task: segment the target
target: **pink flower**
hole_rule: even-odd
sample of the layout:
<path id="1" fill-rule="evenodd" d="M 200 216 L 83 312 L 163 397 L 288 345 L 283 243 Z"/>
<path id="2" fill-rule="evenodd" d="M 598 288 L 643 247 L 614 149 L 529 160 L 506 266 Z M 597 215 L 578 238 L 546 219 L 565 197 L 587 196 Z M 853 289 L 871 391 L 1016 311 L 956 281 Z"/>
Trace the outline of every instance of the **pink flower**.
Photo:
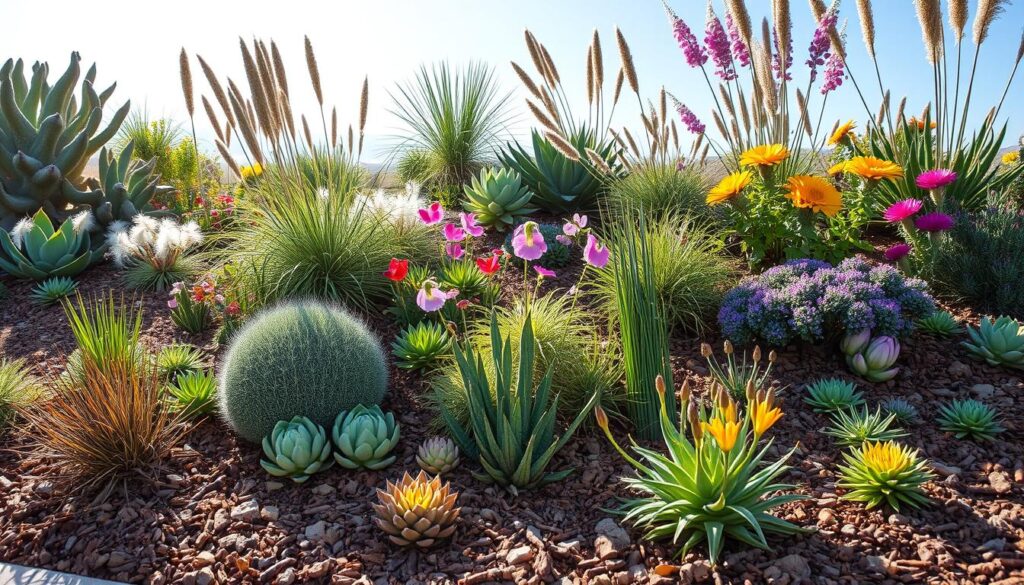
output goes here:
<path id="1" fill-rule="evenodd" d="M 515 228 L 512 243 L 515 255 L 525 260 L 538 260 L 547 250 L 547 245 L 543 237 L 538 228 L 538 223 L 529 221 Z"/>
<path id="2" fill-rule="evenodd" d="M 444 210 L 440 203 L 435 201 L 426 209 L 419 209 L 418 211 L 421 221 L 426 225 L 432 225 L 442 221 Z"/>
<path id="3" fill-rule="evenodd" d="M 946 169 L 935 169 L 922 172 L 916 177 L 916 185 L 922 189 L 930 190 L 942 188 L 954 182 L 957 178 L 957 172 Z"/>
<path id="4" fill-rule="evenodd" d="M 465 251 L 461 245 L 457 243 L 449 243 L 445 245 L 445 251 L 447 255 L 455 260 L 459 260 L 465 255 Z"/>
<path id="5" fill-rule="evenodd" d="M 534 265 L 533 268 L 538 274 L 541 278 L 552 278 L 556 277 L 556 273 L 553 271 L 537 265 Z"/>
<path id="6" fill-rule="evenodd" d="M 574 213 L 572 220 L 573 223 L 577 225 L 580 229 L 587 227 L 589 219 L 587 215 L 581 215 L 577 213 Z"/>
<path id="7" fill-rule="evenodd" d="M 688 107 L 680 102 L 676 101 L 674 105 L 681 120 L 689 132 L 699 135 L 705 133 L 706 127 Z"/>
<path id="8" fill-rule="evenodd" d="M 690 67 L 700 67 L 707 61 L 708 57 L 706 50 L 698 42 L 696 37 L 688 25 L 676 15 L 669 10 L 669 17 L 672 22 L 674 36 L 682 49 L 686 60 Z"/>
<path id="9" fill-rule="evenodd" d="M 946 231 L 952 228 L 955 224 L 955 220 L 950 216 L 946 214 L 938 212 L 933 212 L 919 216 L 915 221 L 915 225 L 919 230 L 929 232 L 937 232 Z"/>
<path id="10" fill-rule="evenodd" d="M 470 306 L 471 302 L 470 300 L 466 299 L 462 300 L 461 300 L 456 303 L 456 307 L 460 310 L 464 310 Z"/>
<path id="11" fill-rule="evenodd" d="M 883 217 L 886 221 L 891 223 L 904 221 L 920 211 L 923 205 L 922 201 L 912 198 L 899 201 L 889 206 L 884 212 Z"/>
<path id="12" fill-rule="evenodd" d="M 735 23 L 730 12 L 726 11 L 726 27 L 728 31 L 732 46 L 732 50 L 740 67 L 747 67 L 750 63 L 750 55 L 749 50 L 745 43 L 740 36 L 738 28 Z"/>
<path id="13" fill-rule="evenodd" d="M 608 248 L 601 245 L 593 234 L 588 234 L 587 238 L 587 242 L 584 248 L 584 258 L 587 263 L 597 268 L 602 268 L 607 265 L 609 258 L 609 252 Z"/>
<path id="14" fill-rule="evenodd" d="M 418 292 L 416 298 L 417 305 L 425 312 L 433 312 L 442 308 L 448 299 L 447 294 L 441 291 L 435 281 L 428 279 L 423 282 L 422 287 Z"/>
<path id="15" fill-rule="evenodd" d="M 449 242 L 458 242 L 464 240 L 466 237 L 466 231 L 452 223 L 446 223 L 442 230 L 444 238 Z"/>
<path id="16" fill-rule="evenodd" d="M 563 227 L 563 232 L 565 236 L 573 236 L 577 234 L 579 230 L 578 226 L 571 222 L 566 222 Z"/>
<path id="17" fill-rule="evenodd" d="M 896 262 L 905 257 L 911 252 L 911 245 L 904 243 L 900 243 L 889 248 L 884 251 L 884 255 L 886 259 L 892 262 Z"/>
<path id="18" fill-rule="evenodd" d="M 704 43 L 716 67 L 715 74 L 725 81 L 730 81 L 737 78 L 735 70 L 728 35 L 709 2 L 706 19 Z"/>
<path id="19" fill-rule="evenodd" d="M 471 236 L 474 237 L 481 237 L 484 233 L 484 227 L 478 225 L 476 218 L 474 213 L 460 213 L 460 220 L 463 230 Z"/>
<path id="20" fill-rule="evenodd" d="M 177 300 L 175 298 L 171 298 L 171 299 L 167 301 L 167 306 L 172 310 L 177 308 L 178 304 Z"/>
<path id="21" fill-rule="evenodd" d="M 555 238 L 558 242 L 566 246 L 572 245 L 572 239 L 567 236 L 563 234 L 558 234 Z"/>

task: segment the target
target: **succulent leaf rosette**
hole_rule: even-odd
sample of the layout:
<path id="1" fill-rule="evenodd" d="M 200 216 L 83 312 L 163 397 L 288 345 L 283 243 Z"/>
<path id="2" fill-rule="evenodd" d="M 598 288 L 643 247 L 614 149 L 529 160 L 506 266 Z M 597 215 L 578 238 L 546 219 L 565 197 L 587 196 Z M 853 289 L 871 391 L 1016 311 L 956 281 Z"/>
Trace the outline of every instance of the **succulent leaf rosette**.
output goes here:
<path id="1" fill-rule="evenodd" d="M 885 382 L 894 378 L 899 372 L 899 367 L 893 367 L 900 353 L 900 344 L 894 337 L 882 336 L 872 338 L 869 330 L 866 329 L 845 337 L 840 344 L 840 348 L 845 355 L 847 364 L 851 371 L 871 382 Z"/>
<path id="2" fill-rule="evenodd" d="M 37 280 L 42 280 L 54 277 L 73 277 L 103 257 L 106 246 L 93 251 L 89 231 L 93 222 L 90 214 L 86 211 L 67 219 L 56 228 L 46 214 L 41 209 L 30 218 L 24 218 L 14 226 L 10 232 L 0 229 L 0 268 L 15 277 Z"/>
<path id="3" fill-rule="evenodd" d="M 412 546 L 422 549 L 428 548 L 440 540 L 449 537 L 454 531 L 460 508 L 455 505 L 459 494 L 451 489 L 448 483 L 442 485 L 439 477 L 430 478 L 422 471 L 414 478 L 406 472 L 401 480 L 395 483 L 387 482 L 386 489 L 376 491 L 380 504 L 372 504 L 377 515 L 376 522 L 392 542 L 400 546 Z"/>
<path id="4" fill-rule="evenodd" d="M 436 475 L 447 473 L 457 467 L 460 461 L 458 446 L 451 439 L 442 437 L 433 437 L 426 441 L 418 448 L 416 458 L 417 463 L 424 471 Z"/>
<path id="5" fill-rule="evenodd" d="M 261 466 L 271 475 L 279 477 L 288 477 L 297 483 L 303 483 L 314 473 L 329 468 L 333 463 L 330 457 L 331 449 L 325 430 L 305 417 L 295 416 L 289 421 L 279 421 L 273 429 L 271 434 L 263 439 L 262 446 L 267 459 L 261 459 Z"/>
<path id="6" fill-rule="evenodd" d="M 991 317 L 982 318 L 978 329 L 971 327 L 966 328 L 972 341 L 961 342 L 973 355 L 993 365 L 1001 365 L 1018 369 L 1024 369 L 1024 326 L 1019 322 L 1007 316 L 1001 316 L 993 321 Z"/>
<path id="7" fill-rule="evenodd" d="M 338 450 L 334 455 L 335 460 L 342 466 L 349 469 L 363 468 L 377 470 L 386 467 L 395 461 L 396 457 L 388 455 L 398 443 L 400 431 L 392 413 L 383 413 L 378 405 L 368 407 L 358 405 L 350 411 L 342 411 L 335 420 L 332 430 L 332 439 Z"/>

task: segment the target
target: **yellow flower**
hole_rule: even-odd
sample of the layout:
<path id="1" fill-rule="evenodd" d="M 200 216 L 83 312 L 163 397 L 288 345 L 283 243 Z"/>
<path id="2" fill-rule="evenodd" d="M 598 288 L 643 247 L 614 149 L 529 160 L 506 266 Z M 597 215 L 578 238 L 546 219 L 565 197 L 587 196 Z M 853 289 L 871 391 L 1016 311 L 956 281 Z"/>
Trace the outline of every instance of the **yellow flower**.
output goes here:
<path id="1" fill-rule="evenodd" d="M 870 469 L 881 474 L 893 474 L 901 472 L 911 465 L 912 461 L 907 450 L 901 449 L 899 445 L 890 440 L 884 443 L 875 442 L 866 444 L 863 448 L 863 460 Z"/>
<path id="2" fill-rule="evenodd" d="M 847 161 L 843 161 L 834 165 L 828 169 L 828 175 L 833 176 L 842 173 L 846 171 L 846 167 Z"/>
<path id="3" fill-rule="evenodd" d="M 842 196 L 829 181 L 819 177 L 804 175 L 793 175 L 787 183 L 785 196 L 790 199 L 795 207 L 802 208 L 810 208 L 816 212 L 821 212 L 830 217 L 835 215 L 842 207 Z"/>
<path id="4" fill-rule="evenodd" d="M 739 161 L 742 166 L 773 166 L 782 162 L 789 156 L 789 152 L 785 145 L 779 144 L 769 144 L 755 147 L 743 152 Z"/>
<path id="5" fill-rule="evenodd" d="M 783 415 L 781 409 L 772 405 L 769 400 L 761 401 L 754 400 L 751 411 L 751 418 L 755 435 L 760 436 L 774 425 Z"/>
<path id="6" fill-rule="evenodd" d="M 752 180 L 753 174 L 749 171 L 744 171 L 731 174 L 723 179 L 713 188 L 709 191 L 706 202 L 710 205 L 714 205 L 730 199 L 740 193 Z"/>
<path id="7" fill-rule="evenodd" d="M 857 126 L 853 120 L 849 120 L 849 121 L 839 126 L 826 142 L 830 146 L 836 145 L 838 144 L 849 135 L 852 139 L 852 130 Z"/>
<path id="8" fill-rule="evenodd" d="M 710 423 L 702 421 L 701 426 L 704 431 L 714 437 L 721 450 L 725 452 L 731 451 L 734 447 L 737 439 L 740 426 L 738 422 L 726 422 L 719 418 L 714 418 Z"/>
<path id="9" fill-rule="evenodd" d="M 263 168 L 259 163 L 255 163 L 250 166 L 242 166 L 240 169 L 241 175 L 241 179 L 244 181 L 261 176 L 263 173 Z"/>
<path id="10" fill-rule="evenodd" d="M 1002 156 L 1001 161 L 1004 165 L 1012 165 L 1020 160 L 1020 156 L 1019 151 L 1014 150 L 1006 153 Z"/>
<path id="11" fill-rule="evenodd" d="M 851 159 L 845 164 L 845 171 L 859 176 L 864 179 L 877 181 L 884 179 L 895 179 L 903 177 L 903 169 L 897 164 L 874 157 L 866 156 L 859 156 Z"/>

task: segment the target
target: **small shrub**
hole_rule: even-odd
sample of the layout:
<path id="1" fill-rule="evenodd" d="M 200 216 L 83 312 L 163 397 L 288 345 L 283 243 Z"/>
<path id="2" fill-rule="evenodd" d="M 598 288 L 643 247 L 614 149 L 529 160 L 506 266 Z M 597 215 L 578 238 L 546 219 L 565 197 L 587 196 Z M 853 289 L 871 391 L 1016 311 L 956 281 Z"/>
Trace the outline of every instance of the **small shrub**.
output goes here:
<path id="1" fill-rule="evenodd" d="M 212 322 L 213 317 L 208 296 L 202 284 L 198 285 L 198 290 L 185 288 L 182 282 L 177 282 L 172 286 L 168 303 L 171 313 L 171 319 L 174 324 L 188 333 L 197 334 L 207 329 Z"/>
<path id="2" fill-rule="evenodd" d="M 78 348 L 68 357 L 68 371 L 78 375 L 79 380 L 83 379 L 85 365 L 90 364 L 101 370 L 122 366 L 127 370 L 134 370 L 149 362 L 145 352 L 139 341 L 142 322 L 142 313 L 134 307 L 132 302 L 126 302 L 123 297 L 118 301 L 111 292 L 110 296 L 99 296 L 87 302 L 79 295 L 74 303 L 70 301 L 65 302 L 65 314 Z"/>
<path id="3" fill-rule="evenodd" d="M 108 241 L 115 264 L 126 269 L 124 280 L 130 288 L 160 292 L 169 290 L 174 283 L 186 280 L 197 271 L 196 263 L 185 255 L 203 240 L 198 224 L 191 222 L 182 225 L 170 218 L 159 220 L 140 214 L 134 218 L 131 228 L 112 229 L 108 236 Z"/>
<path id="4" fill-rule="evenodd" d="M 851 410 L 864 404 L 863 395 L 857 391 L 854 383 L 836 378 L 822 379 L 810 384 L 806 388 L 807 394 L 803 400 L 817 412 L 829 412 L 833 413 Z"/>
<path id="5" fill-rule="evenodd" d="M 897 422 L 904 424 L 908 424 L 919 420 L 919 413 L 916 407 L 905 399 L 893 397 L 886 400 L 880 404 L 880 408 L 883 413 L 893 416 Z"/>
<path id="6" fill-rule="evenodd" d="M 183 412 L 186 416 L 195 417 L 213 412 L 217 405 L 216 398 L 217 381 L 212 371 L 190 371 L 179 375 L 167 386 L 167 390 L 174 400 L 174 408 Z"/>
<path id="7" fill-rule="evenodd" d="M 314 302 L 302 302 L 282 305 L 255 316 L 233 337 L 222 366 L 219 396 L 220 411 L 230 426 L 243 438 L 255 442 L 270 434 L 277 422 L 302 416 L 327 429 L 338 413 L 361 404 L 369 406 L 380 403 L 386 391 L 388 372 L 383 352 L 377 339 L 364 325 L 345 311 Z"/>
<path id="8" fill-rule="evenodd" d="M 705 196 L 710 186 L 707 178 L 699 168 L 689 167 L 678 171 L 675 164 L 640 165 L 622 180 L 612 183 L 607 199 L 612 210 L 641 210 L 659 217 L 663 215 L 699 217 L 708 215 L 709 209 L 705 201 Z"/>
<path id="9" fill-rule="evenodd" d="M 163 379 L 173 382 L 177 378 L 182 375 L 201 372 L 203 368 L 202 363 L 203 359 L 202 352 L 194 346 L 187 344 L 174 343 L 160 349 L 156 356 L 156 362 L 158 370 Z"/>
<path id="10" fill-rule="evenodd" d="M 867 329 L 875 336 L 903 336 L 912 331 L 915 321 L 934 312 L 934 301 L 926 291 L 927 284 L 919 279 L 907 278 L 892 266 L 884 265 L 873 266 L 861 258 L 849 258 L 835 267 L 821 261 L 804 259 L 791 261 L 746 279 L 725 295 L 718 317 L 724 336 L 736 343 L 746 343 L 758 338 L 774 346 L 783 346 L 798 340 L 810 343 L 818 343 Z"/>
<path id="11" fill-rule="evenodd" d="M 972 399 L 965 400 L 955 400 L 949 404 L 940 406 L 937 421 L 941 430 L 952 433 L 959 439 L 966 438 L 981 441 L 989 441 L 994 440 L 996 435 L 1006 430 L 997 422 L 995 410 L 983 403 Z"/>
<path id="12" fill-rule="evenodd" d="M 895 415 L 883 415 L 879 408 L 872 414 L 866 406 L 859 409 L 852 408 L 848 411 L 839 411 L 833 414 L 832 425 L 825 433 L 835 438 L 838 444 L 845 446 L 856 446 L 868 441 L 872 442 L 893 440 L 908 435 L 900 428 L 890 428 L 895 421 Z"/>
<path id="13" fill-rule="evenodd" d="M 69 277 L 52 277 L 44 281 L 34 287 L 31 294 L 33 300 L 42 305 L 51 305 L 71 295 L 77 288 L 77 283 Z"/>
<path id="14" fill-rule="evenodd" d="M 0 358 L 0 435 L 4 431 L 15 415 L 17 408 L 26 406 L 39 395 L 41 391 L 35 378 L 30 374 L 24 359 L 11 360 L 4 358 Z"/>
<path id="15" fill-rule="evenodd" d="M 840 478 L 837 485 L 849 491 L 842 498 L 865 503 L 868 510 L 885 502 L 898 512 L 902 503 L 917 509 L 929 501 L 920 486 L 934 477 L 927 467 L 927 461 L 919 457 L 918 451 L 891 441 L 882 443 L 876 442 L 854 447 L 842 455 L 848 464 L 839 466 Z"/>
<path id="16" fill-rule="evenodd" d="M 724 366 L 719 364 L 710 345 L 706 343 L 701 343 L 701 353 L 706 359 L 713 379 L 725 389 L 734 399 L 749 398 L 764 386 L 776 358 L 774 350 L 769 353 L 767 365 L 762 372 L 760 367 L 762 354 L 759 345 L 754 348 L 749 363 L 745 351 L 741 362 L 734 357 L 736 352 L 731 342 L 727 340 L 724 344 L 724 352 L 726 356 L 726 362 Z"/>
<path id="17" fill-rule="evenodd" d="M 433 322 L 423 321 L 415 325 L 411 325 L 402 331 L 392 346 L 392 352 L 396 359 L 396 366 L 405 369 L 425 369 L 436 365 L 440 360 L 453 355 L 451 347 L 452 340 L 447 330 L 443 325 Z"/>
<path id="18" fill-rule="evenodd" d="M 402 183 L 411 183 L 423 184 L 429 181 L 434 171 L 434 162 L 430 152 L 425 150 L 411 149 L 403 154 L 398 160 L 396 171 L 399 179 Z"/>

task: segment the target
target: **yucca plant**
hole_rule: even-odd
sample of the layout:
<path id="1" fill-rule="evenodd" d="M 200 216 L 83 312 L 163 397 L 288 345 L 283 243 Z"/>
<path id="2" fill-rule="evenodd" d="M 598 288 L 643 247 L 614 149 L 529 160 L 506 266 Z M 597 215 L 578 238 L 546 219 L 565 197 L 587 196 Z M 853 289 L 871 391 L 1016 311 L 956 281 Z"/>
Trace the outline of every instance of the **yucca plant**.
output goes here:
<path id="1" fill-rule="evenodd" d="M 896 419 L 893 414 L 883 415 L 880 409 L 876 409 L 872 414 L 865 406 L 860 409 L 851 408 L 847 411 L 838 411 L 832 414 L 832 426 L 825 430 L 825 434 L 834 437 L 837 443 L 844 446 L 857 446 L 869 441 L 888 441 L 906 436 L 906 432 L 899 428 L 891 428 Z"/>
<path id="2" fill-rule="evenodd" d="M 202 372 L 203 366 L 203 355 L 199 349 L 189 344 L 179 343 L 175 343 L 162 347 L 156 355 L 156 362 L 159 373 L 166 380 L 173 382 L 177 377 L 187 374 Z"/>
<path id="3" fill-rule="evenodd" d="M 1 435 L 13 418 L 18 408 L 23 408 L 40 395 L 41 390 L 37 381 L 30 371 L 23 359 L 9 359 L 0 357 L 0 433 Z"/>
<path id="4" fill-rule="evenodd" d="M 555 430 L 559 396 L 551 396 L 551 372 L 550 368 L 535 388 L 532 376 L 522 375 L 523 372 L 533 372 L 536 347 L 531 318 L 527 317 L 520 334 L 518 376 L 513 376 L 513 349 L 509 338 L 501 339 L 496 314 L 491 314 L 491 356 L 493 375 L 485 365 L 483 356 L 470 345 L 455 344 L 455 356 L 468 397 L 470 422 L 467 427 L 440 401 L 440 412 L 450 434 L 464 454 L 481 465 L 483 472 L 472 472 L 477 479 L 504 487 L 512 493 L 558 481 L 568 476 L 573 470 L 546 471 L 552 458 L 566 443 L 597 402 L 599 395 L 595 393 L 563 432 L 557 436 Z"/>
<path id="5" fill-rule="evenodd" d="M 616 449 L 638 472 L 638 477 L 624 478 L 625 483 L 644 495 L 626 500 L 622 509 L 626 520 L 645 530 L 646 538 L 670 541 L 679 548 L 677 555 L 682 558 L 695 546 L 706 542 L 710 563 L 716 566 L 727 537 L 759 549 L 770 550 L 765 534 L 793 535 L 803 532 L 801 528 L 768 513 L 775 507 L 806 498 L 798 494 L 777 493 L 794 487 L 777 481 L 789 468 L 785 463 L 793 453 L 793 449 L 776 461 L 762 465 L 771 445 L 771 439 L 761 444 L 764 435 L 783 414 L 771 393 L 759 392 L 749 404 L 745 413 L 740 414 L 736 403 L 723 391 L 718 392 L 709 410 L 690 400 L 689 387 L 684 384 L 681 394 L 682 407 L 687 416 L 681 417 L 677 427 L 671 419 L 665 402 L 666 385 L 660 376 L 654 385 L 658 396 L 662 437 L 669 455 L 642 447 L 634 441 L 632 447 L 640 460 L 634 458 L 618 445 L 609 429 L 607 415 L 598 407 L 598 424 Z"/>
<path id="6" fill-rule="evenodd" d="M 405 369 L 418 370 L 432 367 L 444 358 L 452 356 L 452 339 L 446 327 L 433 321 L 422 321 L 404 329 L 392 344 L 392 352 L 396 359 L 396 366 Z"/>
<path id="7" fill-rule="evenodd" d="M 806 393 L 803 400 L 817 412 L 840 412 L 863 405 L 864 401 L 862 394 L 856 390 L 856 384 L 848 381 L 836 378 L 818 380 L 806 386 Z"/>
<path id="8" fill-rule="evenodd" d="M 77 284 L 71 277 L 52 277 L 41 282 L 34 287 L 31 294 L 31 298 L 36 302 L 42 305 L 51 305 L 71 295 L 77 288 Z"/>
<path id="9" fill-rule="evenodd" d="M 213 412 L 217 404 L 216 394 L 217 386 L 217 380 L 212 371 L 201 371 L 191 371 L 180 374 L 167 386 L 167 391 L 173 399 L 173 407 L 183 412 L 186 416 L 195 417 Z"/>
<path id="10" fill-rule="evenodd" d="M 849 451 L 842 453 L 847 465 L 839 465 L 840 478 L 836 485 L 847 490 L 841 497 L 852 501 L 863 502 L 869 510 L 885 502 L 898 512 L 902 503 L 917 508 L 928 503 L 928 498 L 920 486 L 935 476 L 927 467 L 927 461 L 921 458 L 918 451 L 892 441 L 880 442 L 868 442 L 861 446 L 853 446 Z"/>
<path id="11" fill-rule="evenodd" d="M 968 438 L 973 440 L 988 441 L 994 440 L 996 435 L 1006 430 L 997 421 L 996 413 L 991 407 L 977 400 L 968 399 L 966 400 L 955 400 L 948 404 L 939 406 L 939 415 L 937 421 L 941 430 L 952 433 L 959 439 Z"/>
<path id="12" fill-rule="evenodd" d="M 893 416 L 896 422 L 904 424 L 913 423 L 919 419 L 919 413 L 917 408 L 913 404 L 902 398 L 894 397 L 886 400 L 880 404 L 880 408 L 883 413 Z"/>
<path id="13" fill-rule="evenodd" d="M 920 330 L 933 335 L 941 337 L 948 337 L 959 333 L 963 330 L 953 316 L 948 311 L 937 311 L 929 316 L 918 320 L 916 325 Z"/>

